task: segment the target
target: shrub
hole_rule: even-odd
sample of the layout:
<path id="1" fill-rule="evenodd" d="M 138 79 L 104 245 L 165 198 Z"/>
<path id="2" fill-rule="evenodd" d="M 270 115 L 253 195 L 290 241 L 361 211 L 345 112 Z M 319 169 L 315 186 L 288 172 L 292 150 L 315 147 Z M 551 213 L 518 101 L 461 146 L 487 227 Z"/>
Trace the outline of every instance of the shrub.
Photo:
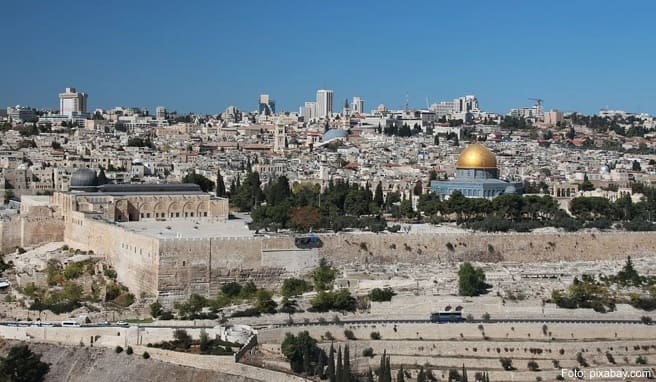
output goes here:
<path id="1" fill-rule="evenodd" d="M 364 357 L 370 357 L 370 358 L 374 356 L 374 352 L 372 348 L 370 347 L 366 347 L 368 348 L 363 349 L 362 354 Z"/>
<path id="2" fill-rule="evenodd" d="M 579 352 L 578 354 L 577 352 L 576 358 L 577 362 L 583 367 L 588 367 L 588 364 L 584 357 L 583 357 L 581 352 Z"/>
<path id="3" fill-rule="evenodd" d="M 289 278 L 284 280 L 281 290 L 283 296 L 288 297 L 297 296 L 312 290 L 312 285 L 306 281 L 301 279 L 293 278 Z"/>
<path id="4" fill-rule="evenodd" d="M 115 351 L 118 355 L 119 354 L 122 352 L 123 352 L 124 349 L 120 346 L 116 346 Z"/>
<path id="5" fill-rule="evenodd" d="M 130 346 L 128 346 L 126 350 L 126 354 L 130 355 L 133 354 L 133 348 Z"/>
<path id="6" fill-rule="evenodd" d="M 540 371 L 538 363 L 534 360 L 530 360 L 527 365 L 528 369 L 532 371 Z"/>
<path id="7" fill-rule="evenodd" d="M 491 318 L 489 313 L 487 312 L 486 312 L 481 316 L 483 317 L 481 317 L 484 322 L 486 322 L 490 321 L 490 317 Z"/>
<path id="8" fill-rule="evenodd" d="M 76 263 L 72 263 L 66 266 L 66 267 L 63 272 L 64 276 L 67 280 L 75 279 L 79 277 L 83 274 L 84 270 L 84 264 L 80 262 Z"/>
<path id="9" fill-rule="evenodd" d="M 486 277 L 484 271 L 479 267 L 472 266 L 470 262 L 465 262 L 460 267 L 458 272 L 459 284 L 459 295 L 464 296 L 477 296 L 481 294 L 485 294 L 491 286 L 485 282 Z"/>
<path id="10" fill-rule="evenodd" d="M 345 338 L 349 339 L 350 340 L 355 340 L 356 338 L 352 330 L 346 329 L 345 331 L 344 329 L 344 334 Z"/>
<path id="11" fill-rule="evenodd" d="M 500 358 L 500 362 L 504 370 L 508 371 L 515 370 L 515 369 L 512 364 L 512 360 L 509 358 Z"/>
<path id="12" fill-rule="evenodd" d="M 373 340 L 380 340 L 381 338 L 380 332 L 374 331 L 370 333 L 370 338 Z"/>
<path id="13" fill-rule="evenodd" d="M 636 358 L 635 363 L 641 365 L 645 365 L 647 362 L 646 358 L 641 355 Z"/>
<path id="14" fill-rule="evenodd" d="M 396 296 L 396 294 L 392 289 L 392 288 L 387 287 L 383 289 L 377 288 L 375 288 L 369 292 L 369 297 L 371 301 L 378 302 L 390 301 L 395 294 Z"/>
<path id="15" fill-rule="evenodd" d="M 324 335 L 324 338 L 327 340 L 331 341 L 335 340 L 335 339 L 330 331 L 326 331 Z"/>
<path id="16" fill-rule="evenodd" d="M 150 357 L 149 353 L 145 351 L 142 356 L 144 360 L 145 359 L 149 359 Z"/>
<path id="17" fill-rule="evenodd" d="M 610 352 L 606 352 L 606 356 L 609 363 L 614 364 L 615 364 L 615 362 L 614 358 Z"/>
<path id="18" fill-rule="evenodd" d="M 642 316 L 641 318 L 641 322 L 647 325 L 653 324 L 652 323 L 652 318 L 648 316 Z"/>

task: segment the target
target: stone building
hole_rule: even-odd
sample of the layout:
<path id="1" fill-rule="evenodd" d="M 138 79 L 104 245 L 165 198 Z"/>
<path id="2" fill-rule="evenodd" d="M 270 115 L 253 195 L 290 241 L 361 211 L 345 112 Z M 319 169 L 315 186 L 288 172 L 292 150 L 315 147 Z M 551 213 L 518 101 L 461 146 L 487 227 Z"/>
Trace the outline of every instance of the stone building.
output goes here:
<path id="1" fill-rule="evenodd" d="M 89 216 L 115 222 L 124 222 L 145 220 L 170 219 L 211 219 L 226 220 L 228 216 L 228 206 L 227 199 L 214 197 L 209 194 L 202 192 L 199 186 L 195 184 L 100 184 L 95 171 L 88 169 L 80 169 L 72 175 L 70 183 L 71 192 L 56 192 L 52 198 L 52 203 L 60 208 L 64 220 L 68 220 L 71 211 L 81 212 Z"/>
<path id="2" fill-rule="evenodd" d="M 456 165 L 456 174 L 454 180 L 436 180 L 431 182 L 431 188 L 433 192 L 445 197 L 449 196 L 456 190 L 461 192 L 465 197 L 472 198 L 493 198 L 502 194 L 521 194 L 523 189 L 523 184 L 520 182 L 510 182 L 499 179 L 496 157 L 490 150 L 481 144 L 476 143 L 468 146 L 463 150 L 458 159 Z"/>

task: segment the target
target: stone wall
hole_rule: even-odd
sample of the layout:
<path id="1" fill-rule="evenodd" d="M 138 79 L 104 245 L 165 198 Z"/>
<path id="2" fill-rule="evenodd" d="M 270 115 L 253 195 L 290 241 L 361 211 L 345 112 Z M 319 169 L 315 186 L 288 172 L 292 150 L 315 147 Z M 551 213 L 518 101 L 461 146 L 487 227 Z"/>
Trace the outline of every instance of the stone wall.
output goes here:
<path id="1" fill-rule="evenodd" d="M 21 246 L 26 247 L 53 242 L 63 241 L 64 233 L 64 223 L 62 219 L 55 217 L 50 214 L 50 216 L 36 216 L 24 217 L 20 219 L 20 226 Z"/>
<path id="2" fill-rule="evenodd" d="M 159 241 L 154 238 L 129 231 L 113 224 L 109 224 L 103 221 L 85 218 L 84 214 L 77 212 L 72 212 L 64 233 L 65 242 L 73 248 L 84 250 L 90 250 L 97 254 L 106 256 L 107 260 L 115 269 L 118 275 L 118 280 L 129 288 L 131 292 L 138 296 L 142 293 L 157 295 L 159 261 Z"/>
<path id="3" fill-rule="evenodd" d="M 18 215 L 8 217 L 3 217 L 0 221 L 0 253 L 5 254 L 14 251 L 21 246 L 21 233 L 20 216 Z"/>
<path id="4" fill-rule="evenodd" d="M 262 263 L 261 252 L 261 243 L 260 239 L 244 238 L 203 238 L 201 239 L 164 239 L 160 240 L 159 285 L 159 294 L 163 302 L 169 302 L 184 299 L 194 293 L 209 296 L 217 294 L 223 284 L 232 281 L 240 281 L 253 280 L 259 285 L 278 282 L 285 269 L 275 264 L 266 265 Z"/>
<path id="5" fill-rule="evenodd" d="M 339 264 L 360 263 L 392 264 L 398 262 L 419 264 L 433 262 L 473 260 L 487 262 L 511 261 L 520 262 L 546 262 L 623 259 L 628 255 L 636 256 L 656 253 L 656 233 L 644 232 L 596 232 L 598 233 L 485 234 L 373 234 L 331 235 L 319 236 L 325 244 L 319 250 L 319 255 L 327 257 Z M 282 245 L 278 237 L 276 246 Z M 293 246 L 293 240 L 289 239 L 289 244 Z"/>

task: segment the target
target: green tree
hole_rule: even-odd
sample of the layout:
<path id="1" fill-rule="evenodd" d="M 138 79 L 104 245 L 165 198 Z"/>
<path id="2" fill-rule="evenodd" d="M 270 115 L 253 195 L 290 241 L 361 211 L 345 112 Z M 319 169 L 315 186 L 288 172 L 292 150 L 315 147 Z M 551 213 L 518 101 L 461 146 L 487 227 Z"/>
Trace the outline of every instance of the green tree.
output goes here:
<path id="1" fill-rule="evenodd" d="M 417 382 L 427 382 L 427 378 L 424 370 L 423 367 L 420 367 L 420 370 L 417 376 Z"/>
<path id="2" fill-rule="evenodd" d="M 379 302 L 384 301 L 390 301 L 395 294 L 396 296 L 396 293 L 389 287 L 387 287 L 383 289 L 377 288 L 372 289 L 369 293 L 369 297 L 371 301 Z"/>
<path id="3" fill-rule="evenodd" d="M 405 382 L 405 375 L 402 365 L 397 372 L 396 381 L 397 382 Z"/>
<path id="4" fill-rule="evenodd" d="M 487 293 L 487 289 L 490 287 L 485 281 L 485 272 L 479 267 L 473 267 L 469 262 L 465 262 L 460 267 L 458 272 L 459 282 L 459 294 L 463 296 L 477 296 L 481 294 Z"/>
<path id="5" fill-rule="evenodd" d="M 316 367 L 318 364 L 321 356 L 321 351 L 317 346 L 317 341 L 309 335 L 308 331 L 304 331 L 295 336 L 291 333 L 287 333 L 281 347 L 281 351 L 285 357 L 289 360 L 291 369 L 297 373 L 306 373 L 312 376 L 316 371 Z M 330 361 L 328 366 L 330 370 Z"/>
<path id="6" fill-rule="evenodd" d="M 11 347 L 7 356 L 0 359 L 0 379 L 4 381 L 13 382 L 38 382 L 43 381 L 50 368 L 49 364 L 41 361 L 41 355 L 31 351 L 27 345 L 19 345 Z"/>
<path id="7" fill-rule="evenodd" d="M 332 342 L 329 351 L 328 362 L 327 367 L 327 371 L 326 373 L 330 382 L 336 382 L 335 363 L 334 353 L 335 354 L 334 348 Z"/>
<path id="8" fill-rule="evenodd" d="M 207 192 L 215 188 L 215 184 L 209 179 L 202 175 L 193 172 L 184 176 L 182 180 L 183 183 L 193 183 L 199 185 L 203 192 Z"/>
<path id="9" fill-rule="evenodd" d="M 375 205 L 378 207 L 382 207 L 384 203 L 384 198 L 383 194 L 382 183 L 379 181 L 375 189 L 374 196 L 373 200 Z"/>
<path id="10" fill-rule="evenodd" d="M 162 313 L 163 312 L 163 308 L 162 304 L 157 301 L 156 301 L 150 305 L 150 312 L 152 317 L 155 318 L 159 317 Z"/>
<path id="11" fill-rule="evenodd" d="M 270 314 L 275 312 L 277 305 L 272 299 L 273 293 L 265 289 L 259 289 L 256 293 L 256 298 L 255 309 L 260 313 L 265 313 Z"/>
<path id="12" fill-rule="evenodd" d="M 226 197 L 227 195 L 225 184 L 223 177 L 220 170 L 221 169 L 217 170 L 217 179 L 215 191 L 217 196 L 222 197 Z"/>
<path id="13" fill-rule="evenodd" d="M 412 206 L 412 201 L 410 200 L 403 200 L 400 205 L 400 211 L 401 215 L 405 217 L 410 219 L 416 216 L 416 214 Z"/>
<path id="14" fill-rule="evenodd" d="M 337 270 L 330 265 L 325 258 L 321 258 L 318 266 L 313 272 L 313 277 L 315 288 L 318 291 L 326 290 L 327 289 L 331 289 L 337 273 Z"/>
<path id="15" fill-rule="evenodd" d="M 281 290 L 283 296 L 287 297 L 291 297 L 300 295 L 304 293 L 312 290 L 312 285 L 306 281 L 301 279 L 293 278 L 289 278 L 284 280 Z"/>

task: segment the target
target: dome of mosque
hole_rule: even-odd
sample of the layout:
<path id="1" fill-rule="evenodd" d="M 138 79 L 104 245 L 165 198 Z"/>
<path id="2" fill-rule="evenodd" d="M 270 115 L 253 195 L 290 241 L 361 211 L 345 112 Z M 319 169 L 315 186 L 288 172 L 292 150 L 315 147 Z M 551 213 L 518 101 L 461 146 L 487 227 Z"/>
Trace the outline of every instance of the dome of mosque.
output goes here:
<path id="1" fill-rule="evenodd" d="M 462 152 L 456 164 L 456 169 L 496 169 L 497 165 L 496 158 L 492 151 L 483 145 L 478 143 L 468 145 Z"/>

